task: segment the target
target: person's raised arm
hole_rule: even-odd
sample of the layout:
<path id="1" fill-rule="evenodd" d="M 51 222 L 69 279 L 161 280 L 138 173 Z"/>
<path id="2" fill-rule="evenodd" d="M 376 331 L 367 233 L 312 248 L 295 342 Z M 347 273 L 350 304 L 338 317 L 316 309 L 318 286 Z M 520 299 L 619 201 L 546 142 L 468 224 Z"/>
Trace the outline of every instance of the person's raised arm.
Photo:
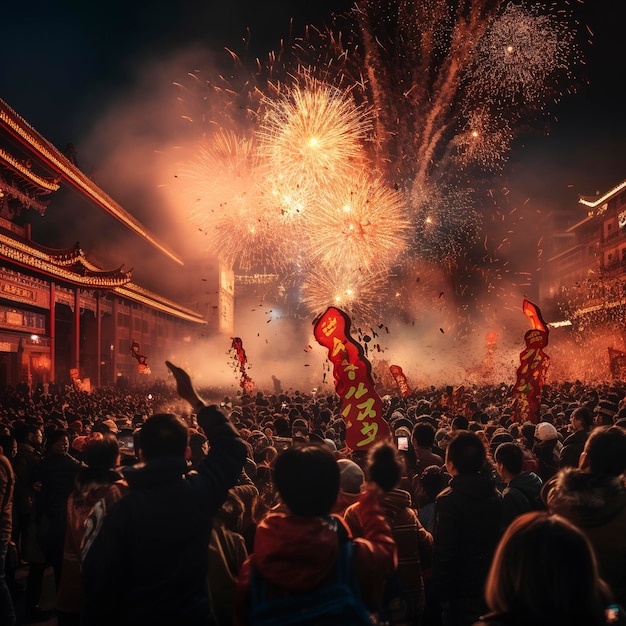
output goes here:
<path id="1" fill-rule="evenodd" d="M 177 390 L 178 395 L 183 399 L 189 402 L 197 412 L 206 406 L 205 404 L 195 389 L 188 373 L 181 368 L 176 366 L 168 361 L 164 362 L 174 377 L 176 382 Z"/>

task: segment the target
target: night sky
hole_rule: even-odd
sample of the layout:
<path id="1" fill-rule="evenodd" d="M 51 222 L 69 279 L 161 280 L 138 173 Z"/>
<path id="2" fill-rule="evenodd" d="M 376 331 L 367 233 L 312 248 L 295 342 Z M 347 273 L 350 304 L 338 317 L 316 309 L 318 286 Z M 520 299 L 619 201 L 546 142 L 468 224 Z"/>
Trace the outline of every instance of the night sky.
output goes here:
<path id="1" fill-rule="evenodd" d="M 80 167 L 86 172 L 99 160 L 93 137 L 110 110 L 147 87 L 142 82 L 142 68 L 149 66 L 153 82 L 163 81 L 159 94 L 175 101 L 173 82 L 184 77 L 184 68 L 167 66 L 166 61 L 182 50 L 202 49 L 211 63 L 228 67 L 229 57 L 224 48 L 242 50 L 242 40 L 249 27 L 252 53 L 263 56 L 288 34 L 291 17 L 296 31 L 309 22 L 321 26 L 332 11 L 340 12 L 352 4 L 344 0 L 307 2 L 286 0 L 213 2 L 192 0 L 91 3 L 82 1 L 50 2 L 36 1 L 29 3 L 12 2 L 3 8 L 0 44 L 0 96 L 62 151 L 70 141 L 77 146 Z M 624 96 L 626 81 L 626 38 L 622 35 L 626 20 L 625 0 L 571 0 L 570 4 L 581 23 L 581 41 L 592 40 L 591 44 L 582 43 L 586 65 L 581 68 L 577 94 L 567 95 L 554 108 L 548 134 L 537 133 L 519 138 L 502 177 L 502 185 L 511 188 L 519 198 L 531 198 L 537 205 L 553 207 L 576 206 L 578 194 L 588 195 L 605 190 L 626 179 L 626 124 Z M 130 191 L 110 173 L 100 185 L 159 235 L 168 229 L 161 224 L 150 223 L 153 211 L 135 200 L 137 190 Z M 171 111 L 163 112 L 163 125 L 170 125 Z M 161 73 L 154 70 L 162 60 L 166 69 Z M 51 214 L 46 224 L 50 229 L 55 218 Z"/>

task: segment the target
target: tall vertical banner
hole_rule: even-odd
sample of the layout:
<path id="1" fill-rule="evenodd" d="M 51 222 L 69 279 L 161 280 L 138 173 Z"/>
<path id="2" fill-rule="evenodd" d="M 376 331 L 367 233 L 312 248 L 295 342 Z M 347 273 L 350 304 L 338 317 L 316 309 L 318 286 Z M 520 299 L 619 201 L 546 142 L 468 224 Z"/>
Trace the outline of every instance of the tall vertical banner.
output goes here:
<path id="1" fill-rule="evenodd" d="M 249 393 L 255 389 L 255 383 L 247 373 L 246 368 L 248 362 L 241 338 L 237 337 L 232 338 L 231 349 L 234 353 L 238 369 L 241 375 L 240 382 L 240 386 L 245 392 Z"/>
<path id="2" fill-rule="evenodd" d="M 516 381 L 512 391 L 514 399 L 514 420 L 518 422 L 529 421 L 536 424 L 539 420 L 539 410 L 541 402 L 542 389 L 549 365 L 549 356 L 542 350 L 548 345 L 549 331 L 547 324 L 543 320 L 540 310 L 536 305 L 525 299 L 523 303 L 523 312 L 529 319 L 531 323 L 531 330 L 527 331 L 524 336 L 526 347 L 520 354 L 520 364 L 517 370 Z"/>
<path id="3" fill-rule="evenodd" d="M 390 365 L 389 369 L 394 379 L 400 393 L 401 397 L 405 398 L 411 395 L 412 392 L 409 386 L 405 375 L 401 367 L 397 365 Z"/>
<path id="4" fill-rule="evenodd" d="M 341 400 L 341 413 L 346 423 L 346 445 L 353 450 L 365 450 L 376 442 L 390 437 L 389 427 L 383 417 L 383 408 L 382 401 L 375 389 L 371 373 L 371 364 L 365 356 L 363 348 L 350 334 L 351 320 L 342 310 L 330 306 L 325 312 L 314 321 L 314 335 L 317 342 L 328 350 L 328 359 L 332 363 L 335 388 Z"/>

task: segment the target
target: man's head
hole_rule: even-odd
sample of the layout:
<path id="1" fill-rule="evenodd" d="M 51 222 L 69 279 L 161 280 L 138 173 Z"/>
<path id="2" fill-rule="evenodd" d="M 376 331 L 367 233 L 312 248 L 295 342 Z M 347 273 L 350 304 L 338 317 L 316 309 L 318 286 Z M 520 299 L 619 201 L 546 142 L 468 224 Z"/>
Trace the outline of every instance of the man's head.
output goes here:
<path id="1" fill-rule="evenodd" d="M 418 422 L 414 427 L 412 433 L 412 439 L 414 447 L 425 447 L 429 448 L 433 446 L 436 432 L 434 427 L 429 422 Z"/>
<path id="2" fill-rule="evenodd" d="M 521 449 L 517 444 L 510 442 L 499 444 L 495 451 L 494 456 L 498 473 L 505 479 L 516 476 L 522 472 L 523 462 L 523 454 Z"/>
<path id="3" fill-rule="evenodd" d="M 274 468 L 274 480 L 276 488 L 283 501 L 294 515 L 309 517 L 314 517 L 327 515 L 335 503 L 338 494 L 340 482 L 340 472 L 336 461 L 329 449 L 325 446 L 306 445 L 301 447 L 288 448 L 277 457 Z"/>
<path id="4" fill-rule="evenodd" d="M 592 410 L 585 406 L 582 406 L 575 409 L 572 413 L 570 419 L 574 431 L 589 431 L 593 423 L 593 415 Z"/>
<path id="5" fill-rule="evenodd" d="M 451 425 L 452 431 L 463 430 L 467 430 L 469 426 L 469 420 L 465 416 L 461 415 L 456 415 L 452 421 Z"/>
<path id="6" fill-rule="evenodd" d="M 139 437 L 141 455 L 143 460 L 148 462 L 161 457 L 172 456 L 184 458 L 187 450 L 188 442 L 188 428 L 176 415 L 163 413 L 151 416 L 142 426 Z"/>
<path id="7" fill-rule="evenodd" d="M 94 436 L 86 442 L 83 452 L 86 464 L 91 468 L 110 469 L 116 466 L 119 462 L 120 453 L 119 452 L 119 444 L 116 438 L 110 434 L 101 435 L 97 433 L 98 436 Z"/>
<path id="8" fill-rule="evenodd" d="M 462 430 L 457 432 L 449 443 L 446 453 L 446 466 L 450 475 L 466 475 L 477 474 L 483 469 L 486 459 L 486 453 L 484 445 L 479 436 L 472 432 Z"/>

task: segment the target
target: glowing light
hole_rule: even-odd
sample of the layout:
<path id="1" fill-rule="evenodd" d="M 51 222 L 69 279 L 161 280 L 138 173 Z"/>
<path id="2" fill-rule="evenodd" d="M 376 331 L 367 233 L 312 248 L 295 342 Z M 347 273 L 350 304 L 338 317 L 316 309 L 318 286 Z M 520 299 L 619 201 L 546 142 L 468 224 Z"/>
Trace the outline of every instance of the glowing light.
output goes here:
<path id="1" fill-rule="evenodd" d="M 414 189 L 411 195 L 411 205 L 415 216 L 416 236 L 415 245 L 412 249 L 418 256 L 438 263 L 456 258 L 476 239 L 480 224 L 480 219 L 473 206 L 473 198 L 470 190 L 461 190 L 436 186 L 423 189 Z"/>
<path id="2" fill-rule="evenodd" d="M 362 145 L 371 127 L 371 114 L 366 107 L 360 107 L 355 104 L 349 91 L 341 90 L 311 78 L 304 77 L 301 82 L 274 99 L 267 98 L 263 101 L 259 128 L 257 134 L 260 155 L 268 159 L 271 171 L 279 172 L 293 189 L 300 185 L 327 185 L 338 176 L 357 173 L 362 166 L 365 159 Z"/>
<path id="3" fill-rule="evenodd" d="M 526 7 L 509 3 L 480 40 L 471 78 L 481 97 L 497 103 L 504 99 L 524 101 L 525 106 L 529 103 L 540 103 L 555 95 L 552 88 L 560 72 L 568 72 L 573 58 L 577 53 L 573 39 L 573 34 L 564 21 L 554 14 L 541 14 L 539 6 Z"/>
<path id="4" fill-rule="evenodd" d="M 385 186 L 380 179 L 371 179 L 363 174 L 352 181 L 347 180 L 321 190 L 318 198 L 307 217 L 306 235 L 309 239 L 310 257 L 314 263 L 322 263 L 327 266 L 367 270 L 377 270 L 388 267 L 405 249 L 410 225 L 401 194 Z"/>
<path id="5" fill-rule="evenodd" d="M 274 267 L 282 261 L 281 249 L 278 239 L 279 233 L 271 221 L 281 211 L 278 196 L 268 191 L 265 185 L 266 177 L 253 140 L 239 137 L 224 130 L 220 130 L 208 138 L 207 142 L 198 149 L 195 158 L 180 171 L 180 178 L 185 186 L 183 191 L 188 203 L 188 214 L 191 221 L 197 225 L 205 241 L 205 247 L 228 265 L 246 270 L 258 265 Z"/>
<path id="6" fill-rule="evenodd" d="M 323 271 L 316 269 L 307 274 L 302 284 L 303 297 L 301 302 L 314 317 L 323 311 L 331 304 L 341 304 L 342 309 L 355 319 L 363 323 L 374 323 L 378 321 L 380 307 L 386 298 L 387 288 L 389 284 L 389 276 L 385 273 L 372 273 L 356 270 L 352 271 L 340 268 L 329 268 Z"/>

